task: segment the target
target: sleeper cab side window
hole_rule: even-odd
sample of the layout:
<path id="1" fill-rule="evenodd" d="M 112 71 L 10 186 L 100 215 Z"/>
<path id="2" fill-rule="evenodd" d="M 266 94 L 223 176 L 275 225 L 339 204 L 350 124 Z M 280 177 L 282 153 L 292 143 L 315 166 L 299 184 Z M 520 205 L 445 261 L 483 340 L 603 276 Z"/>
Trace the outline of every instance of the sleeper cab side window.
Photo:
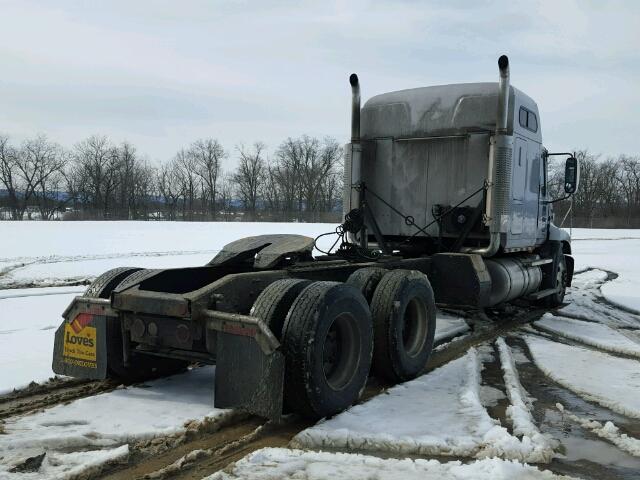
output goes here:
<path id="1" fill-rule="evenodd" d="M 537 132 L 538 126 L 537 118 L 535 113 L 529 110 L 524 107 L 520 107 L 519 114 L 519 120 L 520 126 L 529 130 L 533 132 Z"/>

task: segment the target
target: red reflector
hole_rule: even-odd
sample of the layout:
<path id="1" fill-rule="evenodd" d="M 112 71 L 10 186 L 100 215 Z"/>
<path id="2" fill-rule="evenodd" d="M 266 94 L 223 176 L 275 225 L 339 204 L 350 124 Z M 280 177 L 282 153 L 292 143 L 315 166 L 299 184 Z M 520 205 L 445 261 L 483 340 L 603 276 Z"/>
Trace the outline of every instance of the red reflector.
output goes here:
<path id="1" fill-rule="evenodd" d="M 79 313 L 71 323 L 71 326 L 76 334 L 77 334 L 87 325 L 93 320 L 93 315 L 86 313 Z"/>

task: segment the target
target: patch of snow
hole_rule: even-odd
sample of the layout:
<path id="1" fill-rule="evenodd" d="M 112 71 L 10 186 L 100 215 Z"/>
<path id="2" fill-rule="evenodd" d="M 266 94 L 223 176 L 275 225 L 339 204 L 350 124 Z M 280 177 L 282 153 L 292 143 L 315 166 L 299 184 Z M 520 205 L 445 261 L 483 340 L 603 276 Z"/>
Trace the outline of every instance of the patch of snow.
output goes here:
<path id="1" fill-rule="evenodd" d="M 52 287 L 30 288 L 20 288 L 0 290 L 0 300 L 12 298 L 31 297 L 53 295 L 69 294 L 82 295 L 86 290 L 88 286 L 68 286 L 66 287 Z"/>
<path id="2" fill-rule="evenodd" d="M 86 478 L 92 475 L 98 474 L 105 465 L 116 463 L 127 462 L 129 455 L 129 449 L 127 444 L 122 446 L 110 449 L 81 451 L 70 453 L 64 453 L 51 451 L 46 453 L 41 466 L 36 472 L 13 473 L 9 473 L 2 479 L 11 480 L 49 479 L 62 480 L 67 479 Z"/>
<path id="3" fill-rule="evenodd" d="M 46 452 L 52 459 L 71 450 L 76 453 L 87 450 L 109 449 L 156 437 L 181 434 L 186 430 L 186 425 L 192 421 L 222 421 L 234 414 L 233 410 L 214 409 L 214 367 L 202 367 L 177 375 L 130 387 L 77 400 L 69 404 L 56 406 L 38 413 L 16 418 L 6 419 L 4 425 L 5 434 L 0 435 L 0 476 L 21 460 Z"/>
<path id="4" fill-rule="evenodd" d="M 550 313 L 546 313 L 542 318 L 533 324 L 545 331 L 553 333 L 561 336 L 570 339 L 608 351 L 621 353 L 633 356 L 640 357 L 640 344 L 635 342 L 623 334 L 605 325 L 597 323 L 578 320 L 559 316 L 555 316 Z"/>
<path id="5" fill-rule="evenodd" d="M 62 321 L 61 314 L 78 293 L 68 293 L 70 288 L 58 287 L 59 288 L 8 290 L 0 291 L 0 363 L 2 370 L 0 377 L 0 394 L 27 386 L 31 381 L 42 382 L 54 376 L 52 369 L 52 360 L 55 332 Z M 27 292 L 31 292 L 31 296 L 24 296 Z"/>
<path id="6" fill-rule="evenodd" d="M 414 380 L 394 387 L 384 393 L 301 432 L 291 441 L 294 446 L 317 448 L 347 448 L 364 451 L 382 451 L 394 454 L 406 454 L 460 456 L 481 458 L 494 456 L 527 461 L 533 449 L 530 442 L 522 442 L 511 434 L 487 413 L 480 400 L 480 372 L 481 366 L 477 349 L 471 348 L 466 355 Z"/>
<path id="7" fill-rule="evenodd" d="M 252 453 L 224 470 L 208 477 L 203 480 L 233 480 L 237 479 L 256 480 L 297 479 L 330 480 L 357 480 L 364 479 L 389 480 L 439 480 L 445 478 L 455 480 L 504 480 L 516 478 L 522 480 L 548 480 L 566 478 L 519 462 L 494 458 L 478 460 L 466 464 L 459 461 L 443 463 L 436 460 L 410 459 L 384 459 L 360 454 L 317 452 L 276 448 L 265 448 Z"/>
<path id="8" fill-rule="evenodd" d="M 640 239 L 640 233 L 638 229 L 609 229 L 575 228 L 572 231 L 572 240 L 613 240 L 636 239 Z M 569 231 L 566 227 L 565 230 Z"/>
<path id="9" fill-rule="evenodd" d="M 38 257 L 61 256 L 124 254 L 131 252 L 169 252 L 178 250 L 199 251 L 209 251 L 219 249 L 230 242 L 244 237 L 274 233 L 306 235 L 312 237 L 335 230 L 336 224 L 308 223 L 227 222 L 124 221 L 90 221 L 68 222 L 56 221 L 52 222 L 42 221 L 22 222 L 0 221 L 0 231 L 4 232 L 0 239 L 0 253 L 4 258 L 0 259 L 7 262 L 17 259 Z M 335 236 L 327 236 L 320 239 L 319 244 L 323 249 L 330 247 L 335 240 Z"/>
<path id="10" fill-rule="evenodd" d="M 619 274 L 618 278 L 609 282 L 602 287 L 602 295 L 611 302 L 636 312 L 640 312 L 640 296 L 634 291 L 633 286 L 640 284 L 640 257 L 637 253 L 640 246 L 639 231 L 619 231 L 603 232 L 608 238 L 616 239 L 615 242 L 598 239 L 586 239 L 572 243 L 572 249 L 576 272 L 590 268 L 597 268 L 609 270 Z M 595 237 L 594 232 L 589 232 L 587 236 Z M 632 239 L 628 232 L 633 232 Z"/>
<path id="11" fill-rule="evenodd" d="M 575 274 L 572 286 L 568 291 L 564 301 L 569 304 L 557 310 L 557 314 L 567 317 L 602 323 L 615 327 L 630 327 L 640 328 L 640 316 L 614 307 L 604 302 L 601 290 L 607 274 L 601 270 L 595 269 Z M 606 282 L 604 286 L 612 284 L 610 282 Z"/>
<path id="12" fill-rule="evenodd" d="M 175 253 L 164 255 L 117 256 L 109 258 L 88 259 L 47 262 L 36 262 L 14 270 L 0 278 L 0 287 L 34 286 L 52 286 L 91 281 L 96 277 L 110 269 L 123 266 L 130 266 L 144 268 L 176 268 L 198 266 L 202 266 L 209 262 L 216 254 L 211 252 L 202 253 Z"/>
<path id="13" fill-rule="evenodd" d="M 524 337 L 533 357 L 535 364 L 548 376 L 558 383 L 576 393 L 589 401 L 595 402 L 620 414 L 640 419 L 640 365 L 637 360 L 618 358 L 598 351 L 576 346 L 567 345 L 529 335 Z"/>
<path id="14" fill-rule="evenodd" d="M 566 410 L 562 404 L 556 404 L 556 407 L 562 412 L 563 416 L 568 418 L 582 427 L 589 430 L 597 435 L 601 438 L 608 440 L 622 450 L 636 457 L 640 457 L 640 439 L 635 438 L 620 432 L 618 427 L 612 421 L 607 421 L 604 425 L 600 422 L 580 417 Z"/>
<path id="15" fill-rule="evenodd" d="M 469 326 L 464 319 L 438 310 L 436 320 L 435 342 L 437 343 L 449 338 L 454 337 L 469 330 Z"/>
<path id="16" fill-rule="evenodd" d="M 522 437 L 522 441 L 532 444 L 533 449 L 529 456 L 530 462 L 548 462 L 554 457 L 554 449 L 557 443 L 547 436 L 542 434 L 534 422 L 531 412 L 532 399 L 521 385 L 510 349 L 502 337 L 495 340 L 499 353 L 508 397 L 511 403 L 506 410 L 506 415 L 512 421 L 514 434 Z"/>

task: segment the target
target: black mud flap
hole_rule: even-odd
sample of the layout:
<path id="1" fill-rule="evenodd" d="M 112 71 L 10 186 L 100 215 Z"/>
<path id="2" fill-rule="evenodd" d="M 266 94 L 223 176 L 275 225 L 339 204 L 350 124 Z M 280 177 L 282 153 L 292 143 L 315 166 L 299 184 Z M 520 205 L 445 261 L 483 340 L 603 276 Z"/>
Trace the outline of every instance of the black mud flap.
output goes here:
<path id="1" fill-rule="evenodd" d="M 218 332 L 217 337 L 217 344 L 214 404 L 216 408 L 236 408 L 259 416 L 278 421 L 282 415 L 283 404 L 284 356 L 280 351 L 275 351 L 269 354 L 264 353 L 254 338 L 244 336 Z"/>
<path id="2" fill-rule="evenodd" d="M 572 256 L 567 254 L 564 254 L 565 265 L 567 270 L 567 286 L 571 287 L 574 273 L 574 260 Z"/>
<path id="3" fill-rule="evenodd" d="M 440 253 L 432 255 L 431 264 L 431 270 L 428 276 L 434 291 L 436 303 L 451 305 L 461 305 L 475 307 L 483 307 L 488 305 L 491 291 L 491 279 L 485 263 L 481 256 L 476 254 L 446 253 Z"/>
<path id="4" fill-rule="evenodd" d="M 107 375 L 107 326 L 110 310 L 105 300 L 93 299 L 86 299 L 78 296 L 64 313 L 65 319 L 56 332 L 55 336 L 52 368 L 55 373 L 78 378 L 95 379 L 105 379 Z"/>

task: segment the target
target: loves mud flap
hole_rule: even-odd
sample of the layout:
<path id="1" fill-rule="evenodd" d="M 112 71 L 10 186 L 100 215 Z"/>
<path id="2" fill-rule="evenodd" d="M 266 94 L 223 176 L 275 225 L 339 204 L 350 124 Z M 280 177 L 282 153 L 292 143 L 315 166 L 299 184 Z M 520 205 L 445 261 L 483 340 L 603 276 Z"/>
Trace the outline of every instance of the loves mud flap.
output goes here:
<path id="1" fill-rule="evenodd" d="M 63 315 L 65 319 L 56 332 L 54 349 L 53 370 L 58 374 L 91 379 L 106 379 L 107 361 L 107 351 L 106 344 L 108 324 L 117 322 L 118 318 L 114 315 L 109 306 L 104 300 L 90 299 L 77 296 L 72 304 Z"/>

